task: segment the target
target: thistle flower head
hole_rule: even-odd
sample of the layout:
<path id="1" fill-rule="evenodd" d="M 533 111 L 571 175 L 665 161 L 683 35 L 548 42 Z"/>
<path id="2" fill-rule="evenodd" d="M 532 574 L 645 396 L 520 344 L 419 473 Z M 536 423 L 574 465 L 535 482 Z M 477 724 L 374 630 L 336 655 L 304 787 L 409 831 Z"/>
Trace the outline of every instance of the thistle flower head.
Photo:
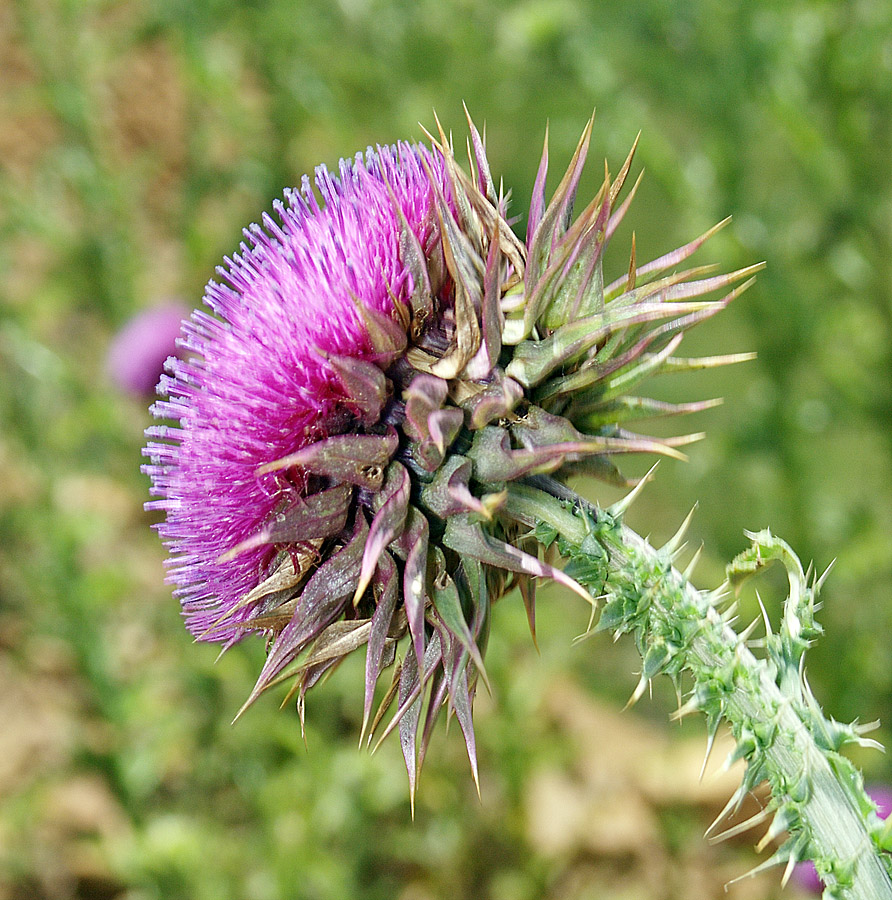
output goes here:
<path id="1" fill-rule="evenodd" d="M 141 398 L 150 398 L 163 372 L 166 359 L 175 351 L 175 344 L 180 332 L 183 321 L 189 314 L 189 309 L 177 301 L 168 301 L 152 308 L 142 311 L 129 320 L 110 342 L 105 359 L 105 373 L 110 382 L 123 392 Z"/>
<path id="2" fill-rule="evenodd" d="M 399 730 L 412 788 L 435 721 L 444 707 L 458 718 L 476 775 L 471 707 L 489 632 L 491 603 L 517 583 L 534 631 L 536 578 L 563 580 L 589 600 L 585 588 L 541 560 L 536 534 L 510 514 L 505 502 L 512 484 L 545 473 L 557 479 L 582 471 L 624 484 L 613 458 L 632 451 L 682 456 L 677 448 L 697 436 L 658 440 L 625 430 L 631 419 L 697 411 L 711 402 L 671 406 L 631 393 L 647 375 L 735 361 L 733 357 L 687 360 L 674 355 L 684 331 L 726 306 L 753 270 L 720 275 L 679 267 L 711 234 L 639 267 L 633 246 L 629 268 L 611 283 L 602 274 L 603 253 L 636 192 L 619 201 L 633 154 L 574 220 L 574 198 L 590 140 L 591 121 L 553 198 L 546 204 L 547 143 L 534 189 L 525 242 L 516 237 L 507 220 L 507 198 L 492 180 L 481 137 L 470 121 L 469 173 L 459 167 L 442 129 L 429 148 L 414 144 L 380 148 L 341 164 L 337 174 L 316 170 L 320 203 L 307 180 L 246 233 L 246 241 L 206 289 L 207 311 L 195 311 L 180 340 L 187 359 L 170 361 L 153 414 L 171 422 L 149 429 L 153 507 L 167 514 L 159 529 L 170 551 L 170 570 L 189 628 L 199 639 L 231 644 L 252 631 L 268 635 L 268 657 L 247 704 L 276 682 L 291 679 L 302 717 L 305 692 L 355 648 L 366 647 L 363 734 Z M 376 711 L 375 683 L 390 666 L 396 672 Z M 698 299 L 728 288 L 720 300 Z"/>

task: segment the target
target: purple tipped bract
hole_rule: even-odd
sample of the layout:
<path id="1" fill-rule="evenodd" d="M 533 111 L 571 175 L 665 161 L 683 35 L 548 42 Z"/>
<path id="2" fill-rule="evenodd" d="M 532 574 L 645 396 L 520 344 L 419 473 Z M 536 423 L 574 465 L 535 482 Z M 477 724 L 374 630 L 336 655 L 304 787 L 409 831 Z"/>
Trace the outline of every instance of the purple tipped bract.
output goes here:
<path id="1" fill-rule="evenodd" d="M 213 314 L 198 309 L 185 325 L 181 342 L 190 359 L 173 361 L 157 390 L 168 397 L 151 408 L 156 418 L 176 421 L 148 431 L 153 500 L 147 506 L 167 514 L 159 530 L 170 551 L 170 580 L 176 584 L 189 629 L 199 637 L 258 583 L 258 574 L 271 557 L 270 545 L 250 547 L 228 559 L 226 553 L 254 536 L 280 505 L 283 479 L 301 478 L 293 471 L 258 474 L 258 468 L 349 427 L 349 420 L 362 414 L 333 357 L 378 362 L 364 312 L 378 313 L 399 324 L 398 304 L 406 304 L 413 289 L 412 277 L 400 258 L 401 215 L 423 248 L 435 230 L 429 172 L 442 177 L 442 161 L 421 147 L 405 144 L 381 148 L 340 164 L 337 176 L 319 166 L 314 181 L 323 201 L 320 205 L 306 176 L 300 189 L 286 192 L 286 204 L 274 203 L 279 222 L 264 214 L 263 225 L 245 229 L 247 243 L 217 271 L 224 283 L 210 282 L 204 299 Z M 242 633 L 236 625 L 250 610 L 241 609 L 210 639 L 230 641 Z"/>

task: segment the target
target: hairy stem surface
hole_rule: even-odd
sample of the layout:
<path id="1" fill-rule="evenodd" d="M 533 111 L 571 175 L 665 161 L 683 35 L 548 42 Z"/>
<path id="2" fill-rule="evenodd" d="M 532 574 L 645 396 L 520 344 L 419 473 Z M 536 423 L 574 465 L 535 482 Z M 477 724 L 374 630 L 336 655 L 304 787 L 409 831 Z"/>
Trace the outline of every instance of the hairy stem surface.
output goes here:
<path id="1" fill-rule="evenodd" d="M 777 635 L 767 634 L 765 658 L 757 657 L 729 622 L 734 611 L 719 611 L 725 592 L 701 593 L 670 563 L 678 541 L 658 550 L 621 522 L 623 503 L 608 510 L 597 510 L 551 479 L 538 478 L 508 488 L 507 515 L 536 529 L 547 542 L 549 528 L 568 562 L 566 570 L 606 604 L 595 629 L 633 634 L 643 659 L 642 676 L 633 698 L 639 697 L 655 674 L 667 673 L 678 686 L 684 672 L 691 678 L 689 698 L 678 714 L 699 711 L 705 714 L 711 741 L 721 720 L 727 721 L 738 744 L 735 755 L 748 763 L 743 782 L 714 826 L 736 811 L 747 793 L 765 781 L 771 789 L 771 825 L 758 848 L 787 833 L 789 838 L 761 867 L 786 863 L 785 880 L 798 860 L 813 859 L 827 887 L 825 896 L 859 900 L 892 898 L 888 858 L 878 847 L 881 822 L 854 766 L 837 751 L 846 742 L 864 742 L 857 728 L 826 720 L 801 673 L 801 657 L 810 635 L 819 631 L 811 616 L 819 583 L 808 589 L 804 578 L 787 559 L 791 588 L 783 623 Z M 763 532 L 750 557 L 761 565 L 763 557 L 788 552 L 787 546 Z"/>

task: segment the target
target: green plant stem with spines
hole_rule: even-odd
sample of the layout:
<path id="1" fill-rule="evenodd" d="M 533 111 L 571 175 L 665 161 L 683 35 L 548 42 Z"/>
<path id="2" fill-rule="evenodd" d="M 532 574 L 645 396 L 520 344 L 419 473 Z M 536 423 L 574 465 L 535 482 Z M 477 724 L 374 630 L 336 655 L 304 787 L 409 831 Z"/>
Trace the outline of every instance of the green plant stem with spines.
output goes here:
<path id="1" fill-rule="evenodd" d="M 766 638 L 767 657 L 757 657 L 717 606 L 725 592 L 701 593 L 671 563 L 672 548 L 657 549 L 621 522 L 623 503 L 608 510 L 596 509 L 550 479 L 531 479 L 532 484 L 510 483 L 504 514 L 541 532 L 553 532 L 571 573 L 597 598 L 606 602 L 596 629 L 633 634 L 643 659 L 642 677 L 633 699 L 637 699 L 651 677 L 664 672 L 678 685 L 686 671 L 694 683 L 680 714 L 699 710 L 705 714 L 711 739 L 722 718 L 728 723 L 737 742 L 735 757 L 747 761 L 746 773 L 726 812 L 736 808 L 748 792 L 766 781 L 771 789 L 773 821 L 766 836 L 770 841 L 788 832 L 788 839 L 763 866 L 788 863 L 788 872 L 797 860 L 812 859 L 827 886 L 824 897 L 848 900 L 881 900 L 892 897 L 889 857 L 879 849 L 881 824 L 854 765 L 837 751 L 842 743 L 859 740 L 856 728 L 827 720 L 800 675 L 793 690 L 786 672 L 778 673 L 783 660 L 775 651 L 780 642 Z M 791 573 L 791 602 L 797 592 Z M 759 557 L 759 544 L 754 542 L 754 559 Z"/>

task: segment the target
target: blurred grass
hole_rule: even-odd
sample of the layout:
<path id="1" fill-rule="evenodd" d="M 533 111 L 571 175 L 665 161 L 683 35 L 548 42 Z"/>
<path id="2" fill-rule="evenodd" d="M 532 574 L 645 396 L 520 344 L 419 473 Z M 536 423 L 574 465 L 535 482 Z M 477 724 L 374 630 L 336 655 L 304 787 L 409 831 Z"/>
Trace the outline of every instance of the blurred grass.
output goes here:
<path id="1" fill-rule="evenodd" d="M 489 898 L 712 897 L 752 863 L 749 837 L 730 847 L 709 848 L 700 837 L 721 790 L 688 788 L 678 761 L 702 751 L 701 727 L 669 732 L 665 719 L 673 701 L 665 684 L 632 715 L 612 716 L 635 682 L 633 648 L 597 640 L 571 647 L 586 614 L 556 591 L 542 604 L 538 656 L 514 598 L 499 607 L 489 665 L 496 697 L 478 702 L 483 801 L 476 799 L 459 737 L 440 734 L 427 761 L 413 825 L 396 741 L 372 757 L 357 751 L 360 669 L 347 665 L 310 700 L 305 751 L 295 715 L 265 700 L 234 728 L 228 723 L 253 681 L 263 648 L 242 646 L 214 665 L 212 648 L 191 646 L 163 580 L 162 551 L 140 507 L 148 486 L 138 470 L 146 410 L 108 385 L 101 366 L 110 337 L 137 311 L 172 295 L 196 303 L 213 268 L 286 185 L 371 143 L 421 137 L 433 109 L 462 136 L 461 100 L 486 127 L 493 170 L 513 189 L 516 213 L 526 208 L 547 118 L 555 169 L 569 156 L 590 109 L 598 107 L 588 190 L 598 181 L 600 154 L 616 168 L 640 128 L 645 181 L 632 213 L 640 260 L 659 255 L 733 212 L 736 220 L 701 257 L 731 267 L 768 260 L 755 288 L 689 340 L 691 354 L 758 350 L 758 362 L 699 379 L 694 391 L 726 396 L 726 404 L 691 423 L 709 434 L 685 466 L 666 463 L 631 518 L 642 531 L 666 538 L 696 499 L 695 537 L 707 543 L 699 580 L 712 587 L 743 542 L 741 529 L 770 526 L 820 567 L 839 559 L 825 590 L 827 635 L 810 657 L 810 677 L 835 717 L 881 718 L 887 745 L 892 713 L 892 269 L 892 9 L 887 2 L 609 2 L 435 0 L 304 2 L 0 0 L 0 685 L 0 898 Z M 778 878 L 737 884 L 733 897 L 775 897 Z M 875 753 L 859 760 L 873 780 L 890 780 L 889 763 Z M 625 268 L 627 229 L 617 238 L 614 265 Z M 692 388 L 666 379 L 666 398 Z"/>

